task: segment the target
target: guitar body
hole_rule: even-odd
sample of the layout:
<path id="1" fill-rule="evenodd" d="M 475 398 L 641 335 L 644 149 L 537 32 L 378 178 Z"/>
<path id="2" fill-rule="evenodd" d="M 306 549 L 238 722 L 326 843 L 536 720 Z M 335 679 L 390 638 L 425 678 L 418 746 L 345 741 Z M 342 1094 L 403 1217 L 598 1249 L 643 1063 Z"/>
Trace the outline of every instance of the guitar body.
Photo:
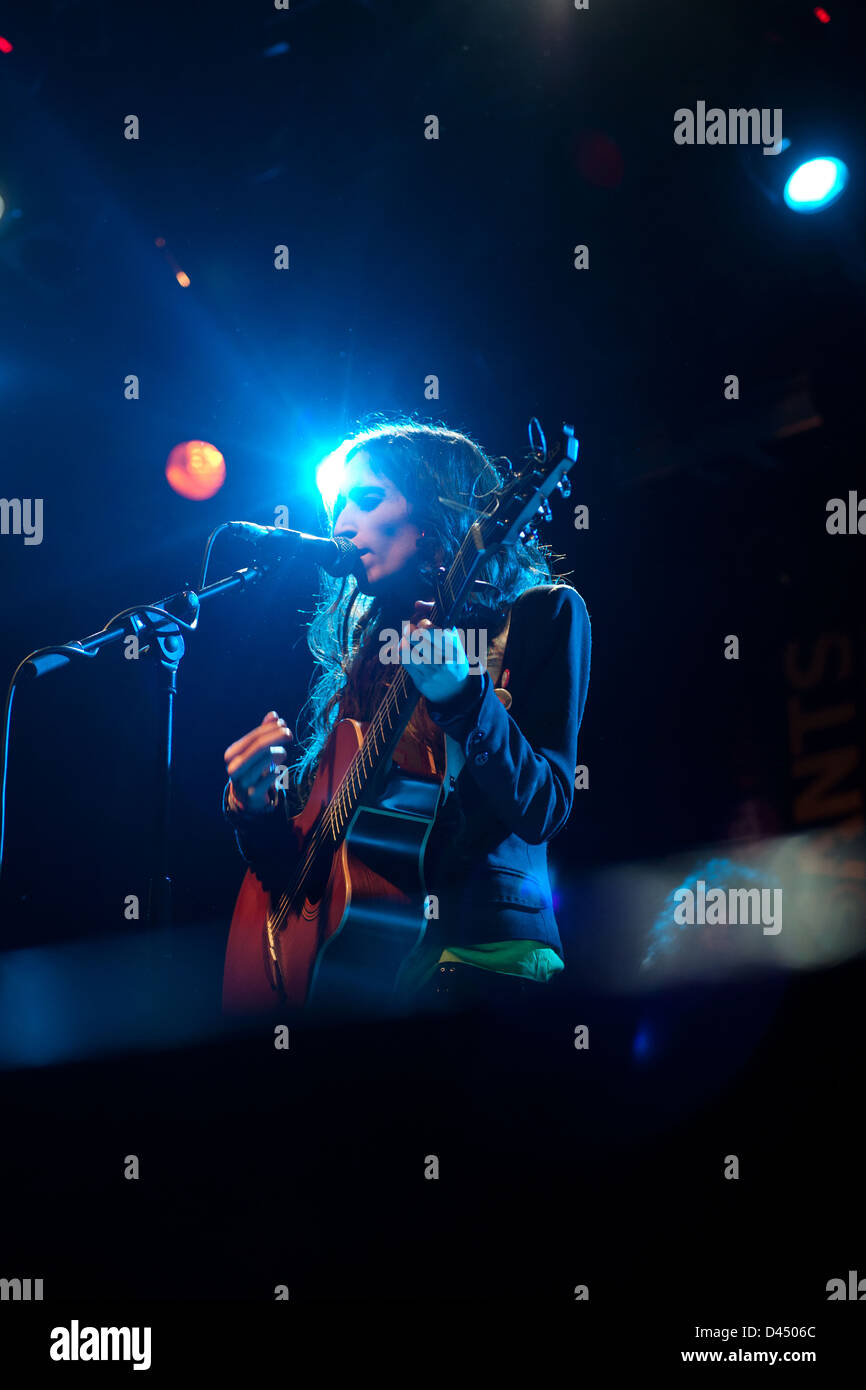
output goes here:
<path id="1" fill-rule="evenodd" d="M 441 779 L 430 756 L 405 738 L 394 749 L 392 766 L 378 793 L 356 809 L 337 851 L 318 860 L 305 885 L 307 894 L 294 906 L 277 911 L 278 897 L 267 892 L 250 869 L 244 877 L 231 922 L 224 969 L 223 1006 L 226 1012 L 254 1012 L 271 1009 L 304 1008 L 341 1014 L 381 1012 L 393 999 L 398 972 L 411 951 L 419 944 L 425 932 L 423 855 L 441 794 Z M 323 812 L 331 805 L 364 738 L 365 725 L 345 719 L 336 725 L 323 753 L 305 809 L 291 821 L 301 863 L 306 859 L 310 840 Z"/>

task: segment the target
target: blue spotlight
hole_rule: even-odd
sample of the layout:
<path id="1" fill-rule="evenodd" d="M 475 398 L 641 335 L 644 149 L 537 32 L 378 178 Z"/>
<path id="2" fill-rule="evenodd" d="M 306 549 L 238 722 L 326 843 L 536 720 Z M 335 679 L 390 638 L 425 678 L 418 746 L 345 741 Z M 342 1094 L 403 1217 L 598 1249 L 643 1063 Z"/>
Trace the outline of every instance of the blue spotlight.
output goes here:
<path id="1" fill-rule="evenodd" d="M 846 165 L 836 158 L 821 157 L 812 159 L 798 166 L 787 180 L 784 191 L 784 200 L 792 210 L 803 213 L 819 212 L 840 196 L 847 184 L 848 172 Z"/>
<path id="2" fill-rule="evenodd" d="M 330 517 L 340 489 L 345 462 L 345 456 L 354 441 L 345 440 L 322 460 L 316 469 L 316 484 Z"/>

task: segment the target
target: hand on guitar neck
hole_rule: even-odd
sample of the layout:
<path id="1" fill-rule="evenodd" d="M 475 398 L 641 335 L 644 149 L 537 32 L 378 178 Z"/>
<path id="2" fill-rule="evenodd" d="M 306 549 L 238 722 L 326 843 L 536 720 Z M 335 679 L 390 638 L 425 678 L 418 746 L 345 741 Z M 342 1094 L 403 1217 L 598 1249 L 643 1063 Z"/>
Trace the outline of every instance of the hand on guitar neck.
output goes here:
<path id="1" fill-rule="evenodd" d="M 227 748 L 224 755 L 226 770 L 230 780 L 228 804 L 231 809 L 250 814 L 265 814 L 273 810 L 278 802 L 277 783 L 281 775 L 277 765 L 285 760 L 287 753 L 286 745 L 292 741 L 293 736 L 285 721 L 274 711 L 270 711 L 259 726 L 245 735 Z"/>
<path id="2" fill-rule="evenodd" d="M 467 655 L 456 629 L 434 629 L 430 616 L 435 606 L 431 602 L 416 601 L 412 620 L 409 624 L 409 636 L 403 635 L 400 646 L 401 661 L 419 692 L 430 701 L 441 704 L 451 701 L 464 687 L 470 675 L 470 667 Z"/>

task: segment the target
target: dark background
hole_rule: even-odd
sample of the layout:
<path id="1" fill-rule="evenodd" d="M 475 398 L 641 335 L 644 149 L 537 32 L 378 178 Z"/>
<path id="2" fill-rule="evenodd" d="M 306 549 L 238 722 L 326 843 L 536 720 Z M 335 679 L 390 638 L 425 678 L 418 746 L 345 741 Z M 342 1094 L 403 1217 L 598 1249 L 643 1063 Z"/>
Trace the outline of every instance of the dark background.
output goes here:
<path id="1" fill-rule="evenodd" d="M 611 1202 L 650 1153 L 671 1184 L 667 1208 L 690 1231 L 694 1210 L 728 1230 L 716 1186 L 688 1194 L 694 1172 L 750 1145 L 752 1182 L 739 1251 L 769 1199 L 790 1236 L 780 1175 L 804 1130 L 822 1158 L 793 1204 L 815 1218 L 820 1190 L 839 1203 L 818 1257 L 793 1264 L 780 1240 L 768 1275 L 821 1302 L 826 1278 L 866 1263 L 862 1232 L 848 1223 L 851 1105 L 863 1041 L 846 1033 L 863 994 L 863 757 L 841 786 L 855 814 L 825 814 L 816 829 L 850 823 L 836 883 L 849 913 L 846 950 L 822 953 L 820 913 L 799 971 L 767 967 L 729 981 L 623 998 L 617 979 L 634 976 L 656 909 L 624 916 L 610 887 L 620 869 L 729 844 L 732 854 L 815 827 L 796 815 L 785 660 L 791 642 L 804 669 L 821 634 L 844 634 L 853 657 L 845 678 L 828 665 L 816 695 L 853 704 L 846 742 L 864 745 L 863 537 L 826 535 L 826 501 L 862 484 L 861 404 L 864 357 L 863 11 L 837 3 L 821 25 L 808 4 L 560 3 L 294 3 L 289 11 L 185 1 L 140 7 L 76 3 L 4 6 L 0 28 L 15 50 L 0 56 L 0 313 L 0 495 L 44 498 L 44 543 L 0 537 L 4 597 L 0 665 L 9 675 L 29 650 L 96 631 L 115 612 L 196 583 L 205 536 L 222 519 L 269 521 L 282 502 L 298 529 L 321 528 L 313 468 L 367 410 L 402 409 L 470 431 L 491 453 L 520 457 L 532 415 L 554 440 L 567 419 L 582 442 L 573 493 L 546 534 L 586 601 L 594 629 L 592 674 L 579 751 L 591 780 L 552 851 L 568 970 L 558 1049 L 545 1034 L 532 1072 L 521 1061 L 443 1093 L 444 1042 L 413 1034 L 421 1075 L 391 1076 L 376 1028 L 365 1038 L 372 1109 L 399 1098 L 412 1139 L 437 1151 L 430 1096 L 456 1134 L 482 1094 L 505 1115 L 528 1099 L 558 1125 L 520 1164 L 520 1202 L 507 1159 L 485 1186 L 492 1270 L 520 1227 L 543 1245 L 588 1143 Z M 250 1059 L 206 1038 L 218 1011 L 222 953 L 241 866 L 219 814 L 224 748 L 274 707 L 292 723 L 312 671 L 303 636 L 314 576 L 302 572 L 207 607 L 180 667 L 170 856 L 175 898 L 174 941 L 142 944 L 150 973 L 139 976 L 122 898 L 146 891 L 158 704 L 154 672 L 110 653 L 18 690 L 13 716 L 2 884 L 6 1065 L 74 1062 L 74 1071 L 21 1070 L 8 1081 L 24 1109 L 42 1077 L 47 1094 L 112 1093 L 113 1054 L 144 1045 L 131 1076 L 152 1145 L 166 1144 L 187 1093 L 148 1109 L 182 1075 L 212 1118 L 226 1069 Z M 781 108 L 790 151 L 675 145 L 672 113 L 696 104 Z M 829 151 L 848 163 L 851 183 L 840 202 L 817 216 L 795 216 L 780 199 L 793 163 Z M 163 478 L 168 450 L 188 438 L 213 442 L 228 461 L 225 487 L 206 503 L 178 498 Z M 574 1086 L 568 1036 L 591 1015 L 607 1065 L 582 1100 L 596 1118 L 591 1140 L 561 1119 Z M 316 1296 L 353 1297 L 316 1283 L 328 1263 L 309 1215 L 292 1281 Z M 565 1299 L 580 1273 L 567 1240 L 535 1268 L 537 1286 Z M 137 1296 L 190 1297 L 201 1248 L 190 1265 L 122 1285 Z M 252 1252 L 213 1296 L 256 1296 L 272 1269 Z M 67 1284 L 74 1236 L 46 1228 L 36 1250 Z M 467 1212 L 478 1213 L 467 1182 L 450 1196 L 454 1238 L 464 1250 Z M 798 1119 L 768 1125 L 765 1094 L 785 1081 Z M 647 1083 L 637 1039 L 651 1025 L 654 1109 L 635 1106 Z M 120 1274 L 98 1248 L 84 1284 L 99 1294 Z M 229 1151 L 214 1137 L 213 1199 L 231 1189 Z M 218 541 L 211 578 L 247 562 L 246 551 Z M 451 1297 L 485 1297 L 484 1277 L 470 1264 Z M 375 1127 L 360 1160 L 381 1175 Z M 807 1027 L 821 1056 L 806 1063 L 797 1041 Z M 589 505 L 589 531 L 572 528 L 572 504 Z M 292 270 L 274 271 L 273 247 L 288 244 Z M 722 659 L 726 634 L 740 635 L 740 661 Z M 155 238 L 192 279 L 182 290 Z M 123 378 L 140 376 L 141 400 L 124 401 Z M 141 139 L 122 138 L 126 114 L 140 116 Z M 262 1081 L 262 1124 L 280 1127 Z M 590 270 L 572 268 L 575 245 L 589 245 Z M 155 1036 L 186 1049 L 147 1057 Z M 428 113 L 441 120 L 439 141 L 422 138 Z M 440 400 L 424 401 L 427 374 L 440 377 Z M 676 1177 L 649 1134 L 678 1154 Z M 727 374 L 739 376 L 740 400 L 723 398 Z M 8 1162 L 28 1172 L 34 1154 L 23 1147 Z M 624 1145 L 623 1170 L 606 1165 L 614 1142 Z M 386 1206 L 377 1230 L 408 1222 Z M 93 1017 L 118 1019 L 109 1042 Z M 424 1296 L 443 1296 L 444 1271 Z"/>

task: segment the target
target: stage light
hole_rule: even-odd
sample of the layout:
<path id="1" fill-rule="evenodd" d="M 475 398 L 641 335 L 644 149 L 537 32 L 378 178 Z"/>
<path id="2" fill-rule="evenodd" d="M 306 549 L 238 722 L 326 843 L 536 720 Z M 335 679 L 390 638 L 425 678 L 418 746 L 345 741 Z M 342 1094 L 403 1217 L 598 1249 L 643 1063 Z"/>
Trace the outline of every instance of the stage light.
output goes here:
<path id="1" fill-rule="evenodd" d="M 820 7 L 815 7 L 813 13 L 820 23 L 825 24 L 829 23 L 831 19 L 830 14 L 824 9 Z"/>
<path id="2" fill-rule="evenodd" d="M 226 465 L 223 455 L 211 444 L 198 440 L 193 440 L 176 445 L 170 452 L 166 466 L 165 474 L 171 488 L 181 496 L 193 500 L 202 500 L 212 497 L 222 486 L 226 476 Z"/>
<path id="3" fill-rule="evenodd" d="M 808 213 L 820 211 L 838 198 L 847 184 L 848 173 L 846 165 L 834 157 L 821 157 L 812 159 L 798 166 L 787 180 L 784 191 L 784 199 L 789 208 L 797 212 Z"/>
<path id="4" fill-rule="evenodd" d="M 8 40 L 1 36 L 0 37 L 0 52 L 7 53 L 11 53 L 13 50 L 13 46 Z"/>
<path id="5" fill-rule="evenodd" d="M 331 514 L 339 492 L 345 463 L 345 457 L 351 446 L 351 441 L 344 442 L 322 460 L 316 471 L 316 484 L 328 514 Z"/>

